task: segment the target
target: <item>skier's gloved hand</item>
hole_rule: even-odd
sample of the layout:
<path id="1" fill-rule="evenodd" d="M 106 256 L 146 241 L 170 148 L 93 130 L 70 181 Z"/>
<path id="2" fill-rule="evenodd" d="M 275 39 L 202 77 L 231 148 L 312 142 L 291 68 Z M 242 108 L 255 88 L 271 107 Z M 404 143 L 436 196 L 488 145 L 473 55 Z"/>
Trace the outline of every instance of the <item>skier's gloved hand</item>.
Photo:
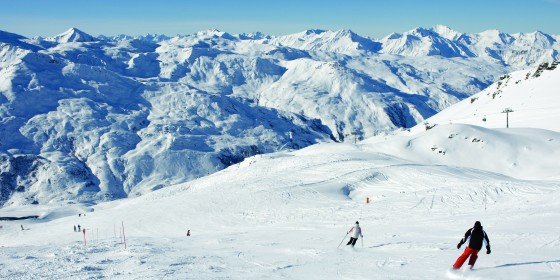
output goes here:
<path id="1" fill-rule="evenodd" d="M 457 245 L 457 249 L 460 249 L 463 244 L 462 240 L 461 243 L 460 241 Z"/>
<path id="2" fill-rule="evenodd" d="M 491 250 L 489 245 L 486 246 L 487 252 L 485 253 L 490 254 L 491 252 Z"/>

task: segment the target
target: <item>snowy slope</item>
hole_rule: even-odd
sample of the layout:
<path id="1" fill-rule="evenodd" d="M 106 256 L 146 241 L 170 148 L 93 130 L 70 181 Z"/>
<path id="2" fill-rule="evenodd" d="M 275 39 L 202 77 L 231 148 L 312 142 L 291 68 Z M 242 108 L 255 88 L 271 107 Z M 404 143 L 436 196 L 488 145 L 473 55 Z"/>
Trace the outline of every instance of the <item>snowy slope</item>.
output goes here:
<path id="1" fill-rule="evenodd" d="M 403 146 L 402 136 L 379 136 L 357 145 L 336 143 L 315 145 L 298 151 L 255 156 L 212 175 L 187 183 L 156 191 L 141 197 L 94 205 L 78 205 L 8 207 L 0 210 L 0 217 L 40 215 L 37 220 L 1 221 L 0 276 L 5 279 L 33 279 L 39 276 L 62 279 L 74 278 L 151 279 L 161 278 L 216 279 L 347 279 L 554 279 L 560 277 L 559 206 L 560 193 L 558 182 L 560 166 L 558 161 L 543 161 L 541 150 L 518 157 L 517 153 L 530 141 L 556 156 L 560 151 L 560 133 L 535 129 L 492 130 L 463 125 L 442 125 L 431 130 L 408 137 L 412 145 Z M 492 255 L 481 254 L 473 271 L 464 270 L 453 272 L 449 269 L 460 253 L 455 247 L 462 235 L 479 219 L 491 239 Z M 464 141 L 462 136 L 475 134 L 486 143 L 509 148 L 481 149 L 476 143 L 450 146 L 444 156 L 424 145 L 435 141 Z M 346 232 L 356 219 L 361 222 L 364 238 L 352 249 L 340 244 L 348 239 Z M 500 159 L 515 159 L 520 166 L 536 166 L 530 174 L 519 174 L 518 179 L 500 174 L 510 168 L 510 162 Z M 494 164 L 470 168 L 470 164 L 482 157 Z M 437 164 L 433 157 L 449 157 L 453 165 Z M 86 227 L 85 242 L 83 234 L 73 232 L 73 225 Z M 122 244 L 119 231 L 124 224 L 126 247 Z M 455 139 L 448 139 L 450 131 L 458 135 Z M 540 180 L 549 176 L 557 179 Z"/>
<path id="2" fill-rule="evenodd" d="M 558 148 L 560 144 L 556 138 L 557 132 L 533 128 L 513 129 L 489 129 L 477 126 L 471 126 L 459 124 L 442 124 L 422 133 L 404 132 L 395 137 L 380 140 L 376 138 L 369 139 L 364 142 L 375 146 L 377 150 L 412 161 L 419 161 L 426 164 L 453 166 L 457 165 L 463 167 L 484 170 L 520 179 L 537 179 L 558 178 L 559 172 L 557 168 L 557 161 L 560 156 Z M 536 159 L 540 160 L 537 165 L 532 162 Z M 391 144 L 386 139 L 392 139 Z"/>
<path id="3" fill-rule="evenodd" d="M 506 126 L 519 128 L 528 127 L 560 131 L 560 123 L 556 120 L 560 119 L 560 99 L 557 95 L 560 78 L 560 69 L 556 67 L 557 62 L 530 69 L 515 72 L 503 76 L 496 82 L 481 92 L 454 105 L 425 121 L 431 125 L 437 124 L 458 123 L 470 124 L 490 128 L 505 128 Z M 508 108 L 512 110 L 509 114 L 504 113 Z"/>
<path id="4" fill-rule="evenodd" d="M 358 35 L 349 30 L 333 31 L 310 30 L 300 33 L 276 37 L 259 34 L 232 35 L 218 30 L 206 30 L 194 34 L 169 37 L 154 35 L 140 36 L 94 37 L 74 28 L 54 37 L 30 39 L 6 32 L 0 32 L 0 165 L 0 206 L 73 200 L 84 202 L 109 200 L 138 195 L 173 184 L 184 182 L 221 170 L 252 155 L 301 148 L 315 143 L 363 139 L 403 127 L 410 128 L 457 102 L 481 91 L 505 74 L 557 56 L 558 45 L 555 37 L 540 33 L 505 35 L 494 38 L 494 33 L 462 34 L 441 25 L 430 29 L 419 28 L 407 33 L 422 40 L 401 50 L 389 49 L 393 41 L 376 40 Z M 517 53 L 523 47 L 531 52 Z M 486 49 L 494 51 L 487 56 Z"/>

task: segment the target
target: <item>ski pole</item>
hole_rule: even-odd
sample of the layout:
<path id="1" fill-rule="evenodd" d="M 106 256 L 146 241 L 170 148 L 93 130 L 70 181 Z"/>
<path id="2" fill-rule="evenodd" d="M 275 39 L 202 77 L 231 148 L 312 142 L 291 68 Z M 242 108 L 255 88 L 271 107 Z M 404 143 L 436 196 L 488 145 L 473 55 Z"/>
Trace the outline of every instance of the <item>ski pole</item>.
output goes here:
<path id="1" fill-rule="evenodd" d="M 348 234 L 348 232 L 344 237 L 340 243 L 337 247 L 338 249 L 340 246 L 344 241 Z"/>
<path id="2" fill-rule="evenodd" d="M 363 247 L 363 236 L 361 236 L 362 238 L 361 237 L 362 245 L 362 249 Z"/>

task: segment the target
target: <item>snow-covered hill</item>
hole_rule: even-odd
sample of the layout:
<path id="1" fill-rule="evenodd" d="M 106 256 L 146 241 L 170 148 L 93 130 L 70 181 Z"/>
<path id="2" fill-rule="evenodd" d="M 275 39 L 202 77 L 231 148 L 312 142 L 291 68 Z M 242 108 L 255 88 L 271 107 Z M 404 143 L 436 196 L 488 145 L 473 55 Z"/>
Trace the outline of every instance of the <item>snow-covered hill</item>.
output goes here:
<path id="1" fill-rule="evenodd" d="M 501 76 L 499 80 L 481 92 L 470 97 L 448 108 L 425 121 L 430 125 L 453 123 L 462 123 L 491 128 L 500 128 L 511 127 L 522 128 L 526 127 L 539 128 L 556 131 L 560 131 L 560 122 L 556 121 L 560 118 L 560 99 L 558 95 L 558 88 L 560 84 L 560 71 L 559 62 L 542 64 L 532 69 L 522 70 Z"/>
<path id="2" fill-rule="evenodd" d="M 540 33 L 509 35 L 491 32 L 467 35 L 440 26 L 430 29 L 419 28 L 406 33 L 406 38 L 393 35 L 381 40 L 360 36 L 349 30 L 333 31 L 311 30 L 296 34 L 276 37 L 259 34 L 232 35 L 215 29 L 173 37 L 153 35 L 141 36 L 94 37 L 74 28 L 54 37 L 30 39 L 6 32 L 0 32 L 0 205 L 11 205 L 65 201 L 97 201 L 134 196 L 213 173 L 255 154 L 302 148 L 315 143 L 362 139 L 403 127 L 410 128 L 457 102 L 481 91 L 504 74 L 558 58 L 558 45 L 556 37 Z"/>
<path id="3" fill-rule="evenodd" d="M 538 129 L 488 129 L 460 124 L 445 124 L 424 132 L 374 137 L 356 145 L 347 143 L 323 143 L 296 151 L 253 156 L 213 175 L 153 192 L 140 197 L 93 205 L 76 204 L 6 207 L 0 210 L 0 217 L 40 216 L 37 220 L 1 221 L 0 277 L 7 279 L 33 279 L 38 276 L 61 279 L 80 278 L 144 279 L 169 278 L 212 279 L 346 279 L 554 279 L 560 277 L 559 198 L 560 161 L 545 158 L 557 158 L 560 151 L 560 133 Z M 492 255 L 480 254 L 474 270 L 450 271 L 451 266 L 462 251 L 455 248 L 464 233 L 478 219 L 490 237 Z M 346 246 L 348 228 L 357 220 L 361 223 L 364 236 L 354 249 Z M 85 234 L 72 231 L 76 225 L 86 229 Z"/>

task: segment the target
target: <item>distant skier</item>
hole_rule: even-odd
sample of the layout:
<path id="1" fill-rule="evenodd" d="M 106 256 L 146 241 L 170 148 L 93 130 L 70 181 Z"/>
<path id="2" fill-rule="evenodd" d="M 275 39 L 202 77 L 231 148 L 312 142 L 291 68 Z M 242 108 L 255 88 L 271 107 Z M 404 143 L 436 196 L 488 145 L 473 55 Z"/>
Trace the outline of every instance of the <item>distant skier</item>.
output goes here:
<path id="1" fill-rule="evenodd" d="M 22 224 L 21 226 L 22 232 L 24 229 L 23 225 Z"/>
<path id="2" fill-rule="evenodd" d="M 468 242 L 468 246 L 460 257 L 456 261 L 453 266 L 454 269 L 458 269 L 462 267 L 467 258 L 469 258 L 468 266 L 469 264 L 471 269 L 472 269 L 478 257 L 478 253 L 481 249 L 484 243 L 486 243 L 487 254 L 491 254 L 489 239 L 480 222 L 476 221 L 473 228 L 469 229 L 461 240 L 457 245 L 458 250 L 463 244 Z"/>
<path id="3" fill-rule="evenodd" d="M 188 236 L 192 235 L 190 233 L 190 230 L 188 230 L 186 235 Z"/>
<path id="4" fill-rule="evenodd" d="M 358 220 L 355 224 L 347 233 L 348 234 L 352 232 L 353 232 L 352 237 L 351 235 L 349 242 L 345 245 L 351 245 L 353 248 L 358 238 L 358 236 L 361 236 L 363 239 L 363 235 L 362 235 Z"/>
<path id="5" fill-rule="evenodd" d="M 78 224 L 78 232 L 82 231 L 80 230 L 81 228 L 80 224 L 79 226 Z"/>

